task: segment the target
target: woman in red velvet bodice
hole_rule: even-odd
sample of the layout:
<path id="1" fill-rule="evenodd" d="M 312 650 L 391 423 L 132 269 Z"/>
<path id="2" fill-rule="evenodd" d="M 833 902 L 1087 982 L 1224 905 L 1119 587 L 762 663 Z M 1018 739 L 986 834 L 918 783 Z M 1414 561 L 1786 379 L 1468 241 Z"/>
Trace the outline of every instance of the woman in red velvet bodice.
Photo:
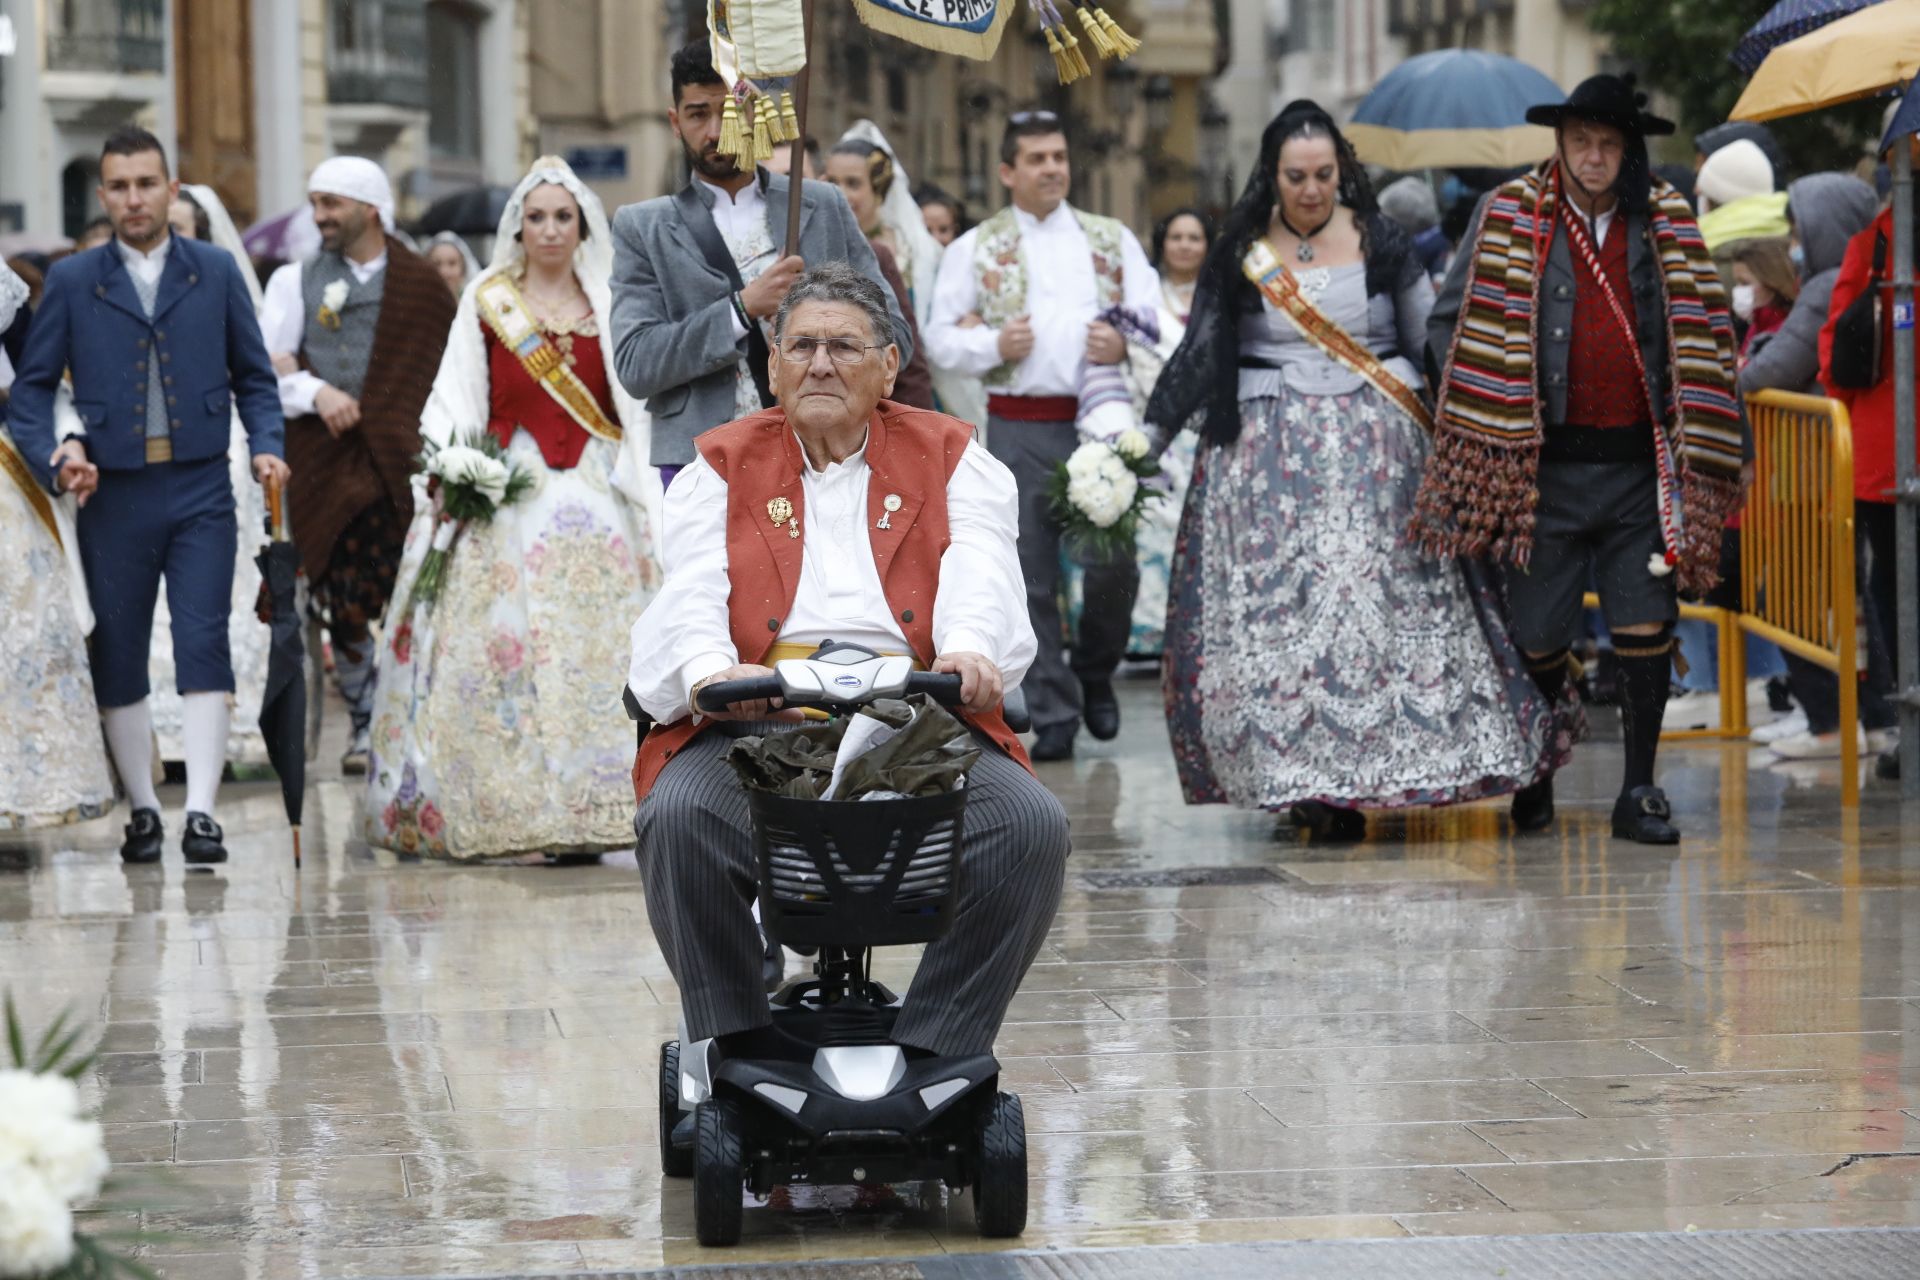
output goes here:
<path id="1" fill-rule="evenodd" d="M 504 445 L 510 445 L 516 427 L 525 429 L 537 444 L 548 467 L 559 471 L 575 468 L 591 436 L 542 385 L 528 373 L 517 356 L 507 350 L 484 321 L 479 321 L 486 347 L 490 377 L 489 431 Z M 549 340 L 560 350 L 568 366 L 592 394 L 609 420 L 618 420 L 595 322 L 589 318 L 571 326 L 542 327 Z"/>

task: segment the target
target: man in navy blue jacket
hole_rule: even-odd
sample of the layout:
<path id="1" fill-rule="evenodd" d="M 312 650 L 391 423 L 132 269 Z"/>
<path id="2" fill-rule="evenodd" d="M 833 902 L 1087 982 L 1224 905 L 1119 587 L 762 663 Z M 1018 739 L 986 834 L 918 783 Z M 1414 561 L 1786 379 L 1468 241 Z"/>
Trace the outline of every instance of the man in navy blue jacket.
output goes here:
<path id="1" fill-rule="evenodd" d="M 239 529 L 227 458 L 231 414 L 236 403 L 249 441 L 255 477 L 262 484 L 283 484 L 287 477 L 277 381 L 248 292 L 230 255 L 216 247 L 169 235 L 167 214 L 177 189 L 159 141 L 142 129 L 124 128 L 110 136 L 103 149 L 99 195 L 116 234 L 108 244 L 61 261 L 51 271 L 13 384 L 9 427 L 22 454 L 52 491 L 77 494 L 81 559 L 96 616 L 92 648 L 92 675 L 116 769 L 134 807 L 121 854 L 128 863 L 158 860 L 164 837 L 153 781 L 148 662 L 153 611 L 162 577 L 168 592 L 179 691 L 183 694 L 188 811 L 181 849 L 189 863 L 221 863 L 228 856 L 212 809 L 225 760 L 229 696 L 234 689 L 227 625 Z M 81 430 L 56 440 L 54 393 L 68 372 Z"/>

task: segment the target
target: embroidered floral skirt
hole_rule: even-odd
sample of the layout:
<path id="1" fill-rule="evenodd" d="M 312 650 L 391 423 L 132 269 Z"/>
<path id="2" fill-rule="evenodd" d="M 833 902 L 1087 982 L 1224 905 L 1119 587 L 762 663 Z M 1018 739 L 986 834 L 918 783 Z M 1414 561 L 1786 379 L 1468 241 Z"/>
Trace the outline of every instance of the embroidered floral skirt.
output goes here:
<path id="1" fill-rule="evenodd" d="M 1168 722 L 1186 800 L 1277 810 L 1306 800 L 1365 807 L 1434 805 L 1511 792 L 1564 760 L 1580 727 L 1577 707 L 1551 708 L 1538 693 L 1506 632 L 1497 595 L 1478 572 L 1427 558 L 1409 547 L 1405 532 L 1429 444 L 1422 429 L 1377 392 L 1366 386 L 1351 394 L 1317 396 L 1294 393 L 1244 401 L 1241 437 L 1229 447 L 1203 447 L 1196 462 L 1172 563 L 1165 672 Z"/>
<path id="2" fill-rule="evenodd" d="M 453 545 L 440 597 L 416 609 L 411 588 L 432 537 L 431 504 L 419 493 L 380 647 L 365 822 L 369 845 L 455 860 L 534 853 L 593 852 L 632 846 L 634 730 L 621 704 L 631 624 L 657 589 L 659 575 L 646 512 L 609 484 L 616 446 L 595 439 L 573 470 L 551 471 L 525 432 L 517 432 L 509 452 L 536 476 L 534 491 L 486 524 L 469 525 Z"/>
<path id="3" fill-rule="evenodd" d="M 0 582 L 0 725 L 0 831 L 42 827 L 93 819 L 111 811 L 116 799 L 90 673 L 86 638 L 75 615 L 67 563 L 59 546 L 14 484 L 0 473 Z"/>

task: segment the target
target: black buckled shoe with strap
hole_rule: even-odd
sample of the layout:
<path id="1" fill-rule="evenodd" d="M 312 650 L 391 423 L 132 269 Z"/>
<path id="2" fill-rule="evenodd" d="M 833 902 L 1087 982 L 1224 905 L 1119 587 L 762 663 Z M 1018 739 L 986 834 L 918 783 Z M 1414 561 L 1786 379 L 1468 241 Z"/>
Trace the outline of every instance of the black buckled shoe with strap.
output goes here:
<path id="1" fill-rule="evenodd" d="M 1680 834 L 1671 822 L 1671 808 L 1663 791 L 1656 786 L 1647 785 L 1634 788 L 1617 798 L 1612 815 L 1612 830 L 1614 837 L 1652 845 L 1671 845 L 1679 843 Z"/>
<path id="2" fill-rule="evenodd" d="M 135 808 L 132 813 L 130 822 L 125 826 L 121 855 L 124 862 L 130 864 L 149 864 L 159 861 L 162 855 L 164 840 L 164 828 L 159 811 L 149 808 Z"/>
<path id="3" fill-rule="evenodd" d="M 187 863 L 201 865 L 223 863 L 227 861 L 228 854 L 223 842 L 223 832 L 218 823 L 205 813 L 188 812 L 182 842 L 183 857 Z"/>

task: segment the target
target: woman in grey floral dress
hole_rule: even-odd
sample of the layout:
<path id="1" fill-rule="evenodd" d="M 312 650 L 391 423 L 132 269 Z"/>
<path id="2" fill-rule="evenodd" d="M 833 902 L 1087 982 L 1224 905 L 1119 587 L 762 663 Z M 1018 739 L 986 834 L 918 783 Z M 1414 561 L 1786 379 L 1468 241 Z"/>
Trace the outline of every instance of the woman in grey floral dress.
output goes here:
<path id="1" fill-rule="evenodd" d="M 1404 534 L 1429 446 L 1420 374 L 1403 354 L 1420 351 L 1434 292 L 1405 235 L 1378 211 L 1365 174 L 1332 120 L 1313 102 L 1294 102 L 1265 129 L 1261 159 L 1207 258 L 1186 338 L 1161 376 L 1146 416 L 1159 445 L 1190 424 L 1202 437 L 1172 565 L 1165 672 L 1169 725 L 1186 800 L 1290 812 L 1296 823 L 1342 839 L 1365 835 L 1362 810 L 1448 803 L 1514 792 L 1570 747 L 1576 715 L 1544 704 L 1506 633 L 1496 596 L 1473 567 L 1430 559 L 1409 546 Z"/>

